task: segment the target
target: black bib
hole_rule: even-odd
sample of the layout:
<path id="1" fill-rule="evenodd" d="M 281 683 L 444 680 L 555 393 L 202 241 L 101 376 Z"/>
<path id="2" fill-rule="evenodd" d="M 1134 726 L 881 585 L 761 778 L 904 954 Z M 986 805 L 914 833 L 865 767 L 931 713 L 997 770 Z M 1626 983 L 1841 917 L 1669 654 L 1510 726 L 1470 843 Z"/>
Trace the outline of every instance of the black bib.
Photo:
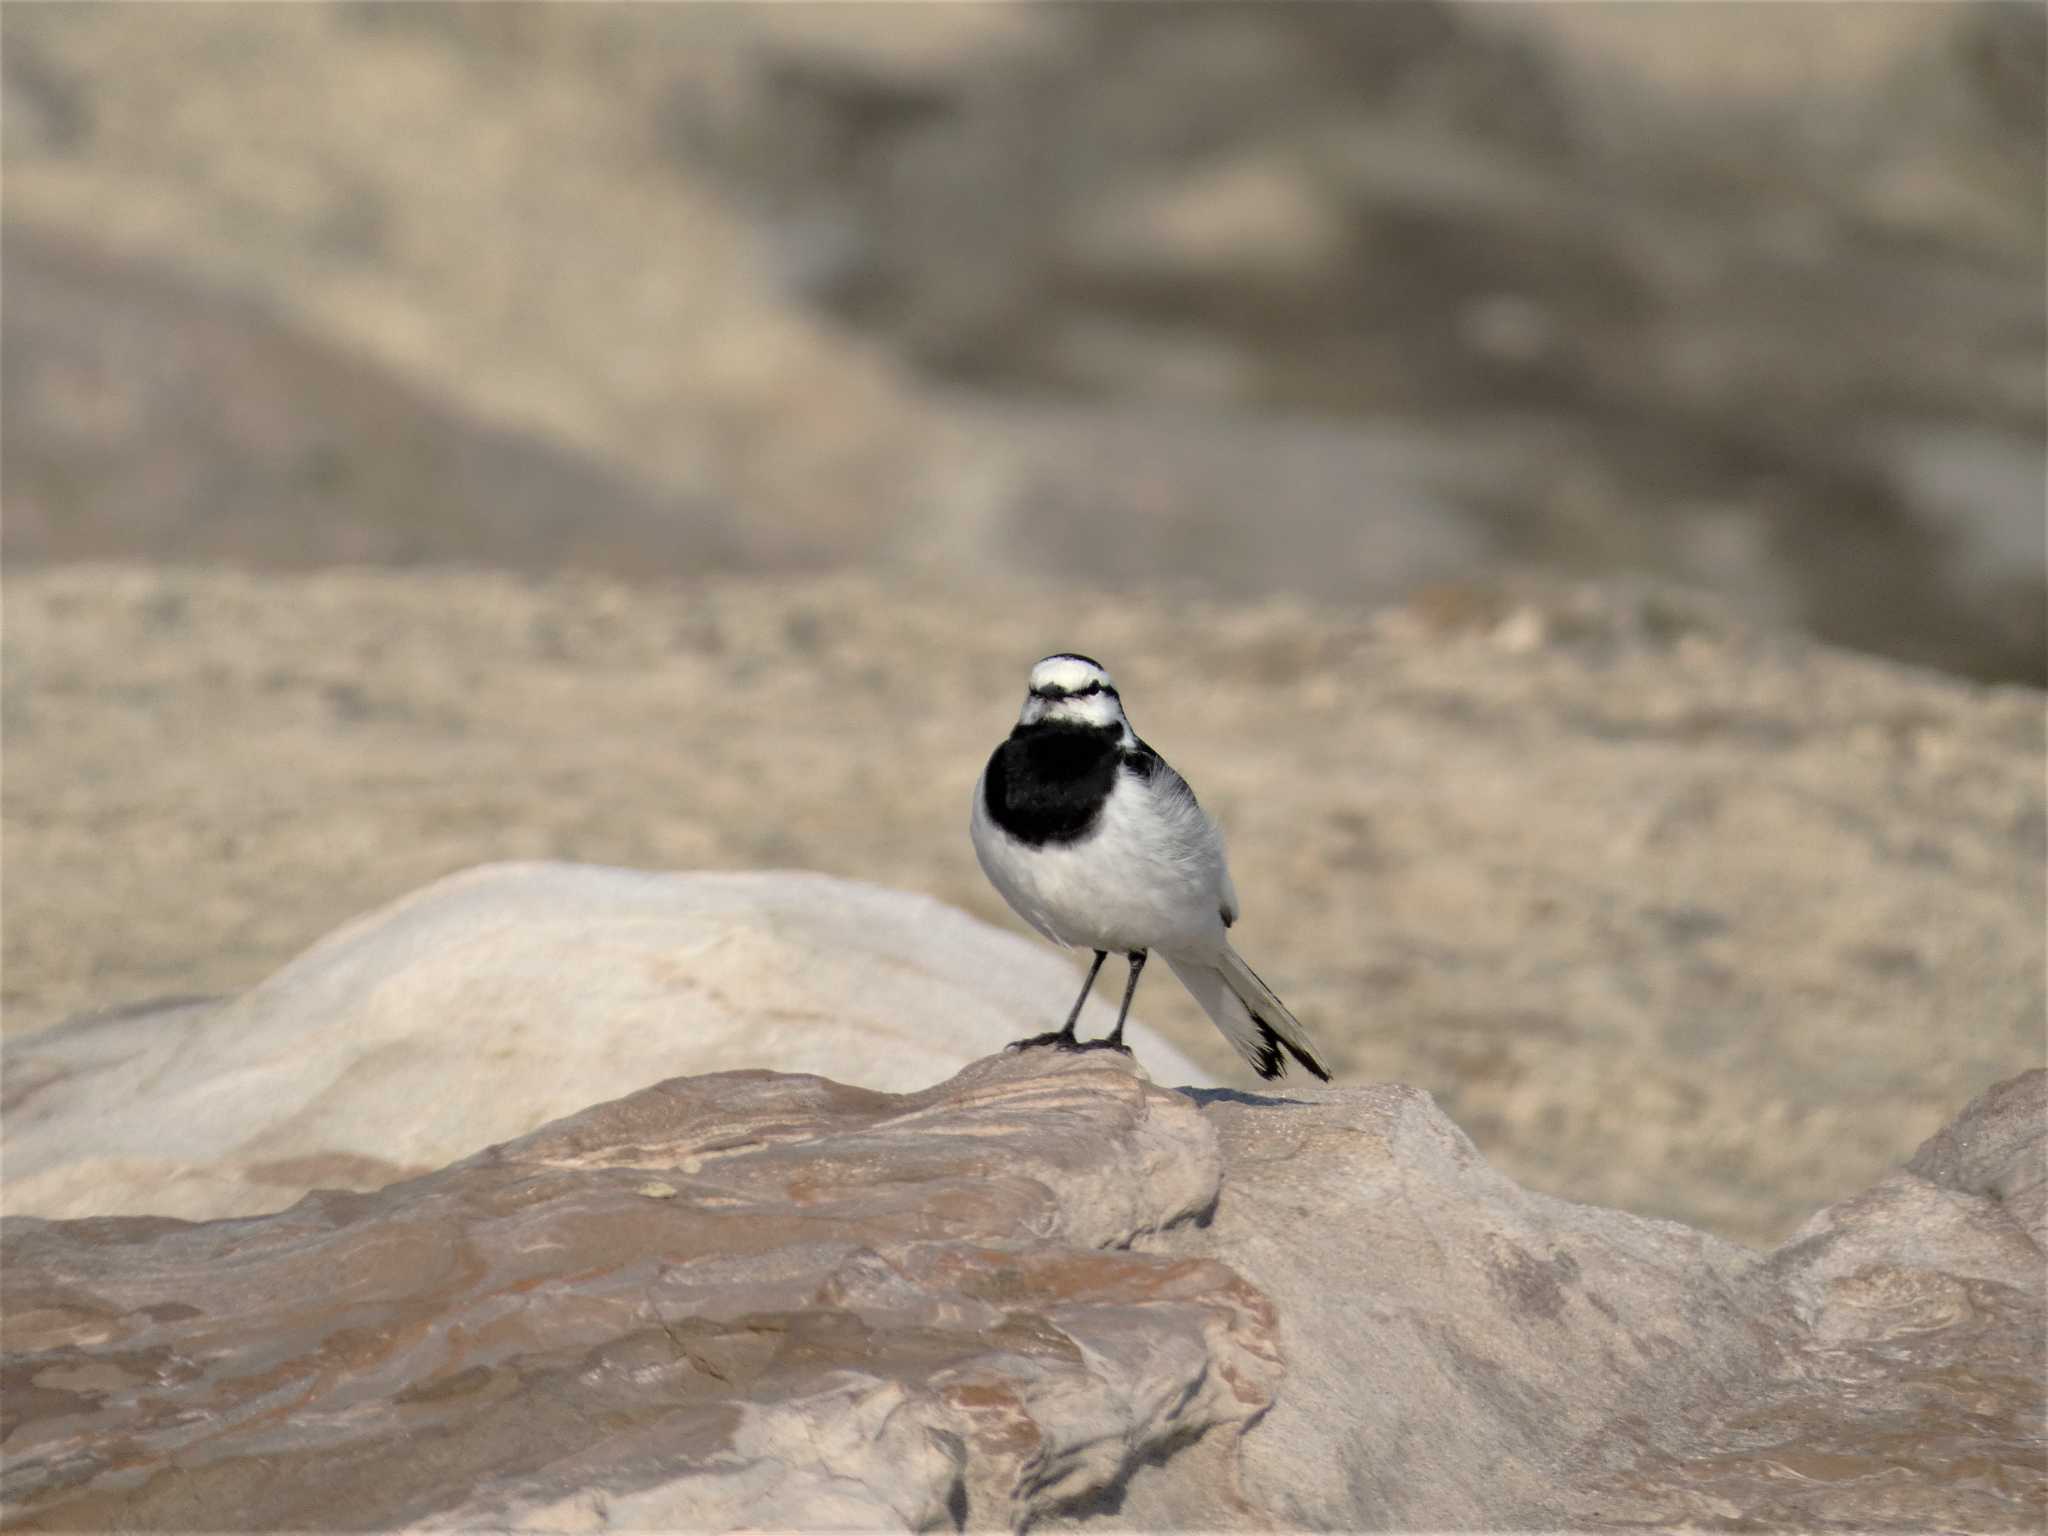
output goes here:
<path id="1" fill-rule="evenodd" d="M 1072 843 L 1087 837 L 1094 829 L 1121 765 L 1120 730 L 1114 727 L 1089 727 L 1042 722 L 1028 726 L 1018 726 L 990 757 L 984 780 L 984 800 L 989 817 L 1005 832 L 1028 846 Z"/>

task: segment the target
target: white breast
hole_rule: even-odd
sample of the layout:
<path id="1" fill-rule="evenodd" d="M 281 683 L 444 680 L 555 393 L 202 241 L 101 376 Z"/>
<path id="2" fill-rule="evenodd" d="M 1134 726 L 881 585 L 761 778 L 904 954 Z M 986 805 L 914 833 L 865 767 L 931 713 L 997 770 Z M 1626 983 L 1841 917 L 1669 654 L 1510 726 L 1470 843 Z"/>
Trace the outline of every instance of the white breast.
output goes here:
<path id="1" fill-rule="evenodd" d="M 971 830 L 978 857 L 989 878 L 1013 909 L 1039 932 L 1063 945 L 1122 953 L 1143 949 L 1196 957 L 1218 951 L 1226 941 L 1220 911 L 1230 884 L 1219 831 L 1189 796 L 1160 793 L 1143 781 L 1122 773 L 1091 833 L 1078 842 L 1031 847 L 1010 837 L 987 816 L 981 783 L 975 789 Z"/>

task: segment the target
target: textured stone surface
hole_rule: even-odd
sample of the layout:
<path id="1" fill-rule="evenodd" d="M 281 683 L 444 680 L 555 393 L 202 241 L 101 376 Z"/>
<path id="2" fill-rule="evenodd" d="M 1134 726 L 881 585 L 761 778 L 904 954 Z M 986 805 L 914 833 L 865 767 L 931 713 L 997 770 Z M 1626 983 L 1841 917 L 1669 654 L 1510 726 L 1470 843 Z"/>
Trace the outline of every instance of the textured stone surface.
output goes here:
<path id="1" fill-rule="evenodd" d="M 2048 964 L 2048 707 L 2036 690 L 1983 688 L 1740 628 L 1712 610 L 1657 594 L 1461 586 L 1383 614 L 1275 603 L 1252 607 L 845 578 L 689 583 L 667 592 L 477 575 L 335 572 L 300 578 L 101 568 L 8 576 L 4 620 L 4 1018 L 10 1036 L 79 1011 L 163 994 L 244 992 L 337 925 L 457 869 L 504 858 L 564 859 L 662 869 L 812 869 L 922 892 L 1018 931 L 973 859 L 965 804 L 987 752 L 1013 722 L 1024 666 L 1047 651 L 1074 647 L 1111 664 L 1139 730 L 1185 773 L 1224 823 L 1242 902 L 1241 948 L 1326 1044 L 1341 1082 L 1399 1080 L 1429 1089 L 1493 1162 L 1520 1182 L 1766 1244 L 1895 1167 L 1984 1087 L 2041 1061 Z M 1164 975 L 1142 985 L 1135 1011 L 1224 1084 L 1255 1086 L 1209 1023 Z M 1058 999 L 990 993 L 1021 1014 L 1057 1017 Z M 624 1087 L 696 1066 L 657 1058 Z"/>
<path id="2" fill-rule="evenodd" d="M 898 1092 L 926 1084 L 1063 1016 L 1079 980 L 1056 952 L 916 895 L 803 873 L 670 875 L 562 864 L 494 865 L 451 877 L 345 926 L 244 997 L 84 1021 L 0 1047 L 5 1073 L 5 1209 L 14 1214 L 223 1216 L 278 1210 L 314 1187 L 377 1189 L 656 1078 L 762 1065 Z M 1130 1042 L 1162 1082 L 1207 1085 L 1211 1080 L 1154 1032 L 1136 1025 Z M 1083 1030 L 1103 1035 L 1114 1021 L 1114 994 L 1093 997 Z"/>
<path id="3" fill-rule="evenodd" d="M 322 1193 L 272 1218 L 191 1226 L 155 1219 L 7 1223 L 8 1496 L 16 1529 L 96 1524 L 246 1530 L 348 1524 L 702 1529 L 740 1525 L 1008 1525 L 1127 1475 L 1132 1461 L 1263 1408 L 1279 1373 L 1270 1305 L 1241 1278 L 1215 1262 L 1121 1251 L 1141 1231 L 1192 1219 L 1213 1202 L 1220 1171 L 1214 1137 L 1190 1100 L 1152 1087 L 1111 1057 L 987 1061 L 928 1093 L 894 1097 L 805 1077 L 736 1073 L 667 1082 L 374 1196 Z"/>
<path id="4" fill-rule="evenodd" d="M 277 1216 L 193 1225 L 153 1218 L 5 1222 L 7 1516 L 12 1529 L 332 1526 L 562 1529 L 1077 1527 L 1120 1529 L 1598 1528 L 1731 1523 L 1754 1529 L 2027 1530 L 2046 1514 L 2041 1252 L 2002 1203 L 1902 1172 L 1813 1218 L 1794 1241 L 1765 1255 L 1677 1226 L 1528 1193 L 1489 1167 L 1423 1093 L 1396 1085 L 1261 1095 L 1156 1089 L 1120 1058 L 1036 1052 L 981 1061 L 940 1086 L 902 1097 L 755 1071 L 667 1081 L 374 1195 L 319 1193 Z M 2046 1136 L 2039 1071 L 1974 1104 L 1957 1128 L 2040 1158 Z"/>
<path id="5" fill-rule="evenodd" d="M 1901 1174 L 1817 1214 L 1783 1247 L 1764 1255 L 1686 1228 L 1526 1193 L 1485 1165 L 1462 1135 L 1414 1090 L 1391 1087 L 1270 1097 L 1200 1093 L 1229 1170 L 1211 1223 L 1141 1240 L 1146 1250 L 1219 1257 L 1274 1298 L 1288 1373 L 1274 1408 L 1244 1436 L 1244 1495 L 1283 1528 L 1564 1528 L 1738 1522 L 1784 1529 L 2024 1529 L 2048 1512 L 2043 1254 L 2006 1209 Z M 2048 1152 L 2047 1074 L 2038 1069 L 1989 1093 L 1961 1119 L 2038 1166 Z M 1134 1500 L 1165 1527 L 1194 1512 L 1170 1474 L 1139 1482 Z"/>
<path id="6" fill-rule="evenodd" d="M 1997 1200 L 2041 1248 L 2048 1249 L 2048 1152 L 2031 1130 L 2048 1111 L 2043 1103 L 2048 1081 L 2041 1072 L 2033 1072 L 1999 1083 L 1974 1102 L 1969 1112 L 1928 1139 L 1907 1165 L 1907 1171 L 1943 1188 Z"/>

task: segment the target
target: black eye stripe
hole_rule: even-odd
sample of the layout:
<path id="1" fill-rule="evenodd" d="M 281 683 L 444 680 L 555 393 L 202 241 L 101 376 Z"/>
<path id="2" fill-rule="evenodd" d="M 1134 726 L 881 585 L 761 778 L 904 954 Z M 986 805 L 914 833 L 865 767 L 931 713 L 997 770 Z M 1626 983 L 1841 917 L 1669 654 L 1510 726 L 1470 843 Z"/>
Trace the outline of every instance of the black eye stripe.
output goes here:
<path id="1" fill-rule="evenodd" d="M 1036 696 L 1050 701 L 1106 694 L 1113 698 L 1121 698 L 1115 688 L 1097 680 L 1080 689 L 1070 690 L 1052 686 L 1045 686 L 1032 690 Z"/>

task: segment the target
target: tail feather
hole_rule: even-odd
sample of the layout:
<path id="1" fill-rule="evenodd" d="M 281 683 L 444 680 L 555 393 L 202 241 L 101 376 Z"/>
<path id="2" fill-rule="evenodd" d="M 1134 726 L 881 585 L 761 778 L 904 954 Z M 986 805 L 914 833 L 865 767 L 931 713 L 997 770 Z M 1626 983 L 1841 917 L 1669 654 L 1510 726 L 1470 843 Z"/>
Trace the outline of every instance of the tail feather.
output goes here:
<path id="1" fill-rule="evenodd" d="M 1331 1080 L 1308 1030 L 1233 949 L 1226 947 L 1220 957 L 1195 959 L 1166 955 L 1169 964 L 1194 998 L 1262 1079 L 1272 1080 L 1284 1074 L 1286 1053 L 1317 1079 Z"/>

